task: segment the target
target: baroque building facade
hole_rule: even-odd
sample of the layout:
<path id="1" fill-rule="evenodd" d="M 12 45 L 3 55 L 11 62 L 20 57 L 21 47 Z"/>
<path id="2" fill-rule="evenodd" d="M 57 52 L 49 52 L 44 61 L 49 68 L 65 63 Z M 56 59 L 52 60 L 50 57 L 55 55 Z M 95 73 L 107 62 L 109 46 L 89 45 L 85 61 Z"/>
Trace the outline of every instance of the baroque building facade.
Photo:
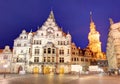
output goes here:
<path id="1" fill-rule="evenodd" d="M 22 71 L 29 73 L 41 73 L 45 74 L 54 73 L 69 73 L 76 70 L 74 69 L 79 69 L 81 68 L 78 68 L 79 65 L 82 69 L 82 71 L 88 71 L 89 66 L 92 65 L 98 65 L 98 63 L 102 65 L 103 66 L 106 59 L 105 53 L 102 52 L 101 48 L 100 35 L 98 31 L 96 31 L 96 28 L 94 23 L 92 19 L 92 15 L 91 14 L 90 31 L 88 37 L 89 43 L 87 47 L 83 49 L 80 49 L 82 48 L 76 46 L 75 43 L 72 42 L 72 38 L 69 32 L 67 33 L 63 32 L 62 29 L 57 24 L 54 17 L 53 11 L 51 11 L 48 18 L 47 19 L 41 27 L 38 27 L 38 29 L 36 32 L 32 32 L 32 29 L 30 32 L 26 32 L 26 30 L 23 30 L 19 36 L 14 40 L 14 44 L 12 52 L 12 54 L 10 62 L 10 69 L 11 73 L 19 73 Z M 77 66 L 76 68 L 75 66 L 78 65 Z M 77 70 L 78 71 L 81 71 L 79 70 Z"/>
<path id="2" fill-rule="evenodd" d="M 11 66 L 12 56 L 12 52 L 9 46 L 5 46 L 5 48 L 0 50 L 0 73 L 3 73 L 5 71 L 7 73 L 11 73 Z"/>
<path id="3" fill-rule="evenodd" d="M 49 72 L 58 73 L 69 73 L 70 71 L 71 53 L 71 39 L 72 39 L 70 34 L 68 32 L 67 34 L 63 32 L 61 28 L 56 24 L 54 16 L 53 11 L 51 11 L 49 16 L 47 20 L 45 22 L 36 32 L 31 32 L 27 33 L 24 29 L 18 38 L 14 40 L 13 55 L 13 61 L 12 65 L 13 69 L 12 68 L 13 73 L 16 73 L 20 71 L 20 70 L 24 70 L 29 73 L 51 73 Z"/>
<path id="4" fill-rule="evenodd" d="M 108 60 L 109 70 L 116 70 L 120 69 L 120 22 L 116 23 L 113 22 L 111 18 L 110 21 L 110 29 L 109 30 L 107 43 L 106 54 Z"/>

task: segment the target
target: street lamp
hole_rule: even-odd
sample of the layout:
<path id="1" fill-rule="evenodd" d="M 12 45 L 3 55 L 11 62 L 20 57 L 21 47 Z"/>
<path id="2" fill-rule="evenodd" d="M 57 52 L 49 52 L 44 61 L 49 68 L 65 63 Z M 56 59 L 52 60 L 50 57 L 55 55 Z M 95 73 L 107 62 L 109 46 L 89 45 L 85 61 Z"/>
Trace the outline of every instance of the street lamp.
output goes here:
<path id="1" fill-rule="evenodd" d="M 6 78 L 6 68 L 9 66 L 6 64 L 3 66 L 5 70 L 4 74 L 4 78 Z"/>

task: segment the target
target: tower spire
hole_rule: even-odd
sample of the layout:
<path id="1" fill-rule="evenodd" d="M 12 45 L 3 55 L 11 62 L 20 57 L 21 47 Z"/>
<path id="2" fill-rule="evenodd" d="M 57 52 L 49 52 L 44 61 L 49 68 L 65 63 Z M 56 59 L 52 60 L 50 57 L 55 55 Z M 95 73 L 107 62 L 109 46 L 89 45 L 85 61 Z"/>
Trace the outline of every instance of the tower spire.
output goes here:
<path id="1" fill-rule="evenodd" d="M 114 22 L 111 17 L 110 19 L 109 17 L 109 19 L 111 26 Z"/>
<path id="2" fill-rule="evenodd" d="M 92 15 L 92 11 L 90 11 L 90 21 L 93 22 Z"/>
<path id="3" fill-rule="evenodd" d="M 54 20 L 55 22 L 54 14 L 52 9 L 52 7 L 49 15 L 49 18 Z"/>
<path id="4" fill-rule="evenodd" d="M 90 31 L 92 32 L 96 31 L 96 29 L 92 16 L 92 11 L 90 11 Z"/>

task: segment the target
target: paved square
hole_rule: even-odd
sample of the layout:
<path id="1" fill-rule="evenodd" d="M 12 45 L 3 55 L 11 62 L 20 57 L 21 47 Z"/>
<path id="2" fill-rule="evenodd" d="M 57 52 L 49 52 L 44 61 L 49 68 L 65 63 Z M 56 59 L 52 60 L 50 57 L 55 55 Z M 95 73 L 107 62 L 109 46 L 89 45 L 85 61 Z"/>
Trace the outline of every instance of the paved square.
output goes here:
<path id="1" fill-rule="evenodd" d="M 26 75 L 7 75 L 7 76 L 4 80 L 4 77 L 3 79 L 1 74 L 0 78 L 1 76 L 0 83 L 1 84 L 120 84 L 119 79 L 120 81 L 120 76 L 112 76 L 104 75 L 100 74 L 94 75 L 80 76 L 80 79 L 78 75 L 46 75 L 32 74 L 28 74 Z"/>

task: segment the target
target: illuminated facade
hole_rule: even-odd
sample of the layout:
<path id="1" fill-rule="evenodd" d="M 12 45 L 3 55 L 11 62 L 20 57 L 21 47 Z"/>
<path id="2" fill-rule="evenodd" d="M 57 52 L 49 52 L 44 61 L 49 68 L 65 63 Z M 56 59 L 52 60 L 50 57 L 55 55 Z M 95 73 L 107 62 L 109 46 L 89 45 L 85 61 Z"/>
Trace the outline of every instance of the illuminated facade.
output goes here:
<path id="1" fill-rule="evenodd" d="M 101 48 L 100 35 L 98 31 L 96 31 L 96 27 L 92 19 L 92 14 L 91 16 L 90 29 L 89 36 L 88 34 L 89 45 L 88 45 L 91 51 L 95 53 L 97 52 L 101 52 Z"/>
<path id="2" fill-rule="evenodd" d="M 106 61 L 106 57 L 105 53 L 102 52 L 101 47 L 100 37 L 100 33 L 96 30 L 96 27 L 94 22 L 92 18 L 92 14 L 90 11 L 90 22 L 91 20 L 90 25 L 90 31 L 88 35 L 88 37 L 89 43 L 87 47 L 90 49 L 93 54 L 93 59 L 91 60 L 91 64 L 101 65 L 100 66 L 102 65 L 103 67 L 105 65 L 106 67 L 107 63 Z"/>
<path id="3" fill-rule="evenodd" d="M 81 69 L 76 71 L 78 71 L 82 70 L 83 71 L 87 71 L 89 66 L 92 65 L 97 65 L 97 61 L 100 60 L 106 60 L 105 55 L 102 51 L 101 53 L 101 43 L 99 39 L 100 37 L 100 35 L 98 31 L 96 31 L 96 28 L 94 23 L 92 19 L 92 14 L 91 17 L 90 28 L 90 32 L 88 36 L 89 42 L 88 46 L 84 49 L 80 49 L 82 48 L 76 46 L 75 43 L 72 42 L 72 38 L 69 32 L 68 33 L 64 33 L 61 28 L 57 25 L 54 16 L 53 11 L 51 11 L 49 16 L 42 26 L 40 27 L 37 28 L 39 29 L 35 32 L 32 32 L 32 29 L 30 32 L 26 32 L 26 30 L 23 30 L 19 36 L 14 41 L 13 51 L 12 54 L 12 58 L 10 62 L 11 69 L 11 73 L 19 73 L 23 72 L 32 73 L 42 73 L 46 74 L 53 73 L 68 73 L 72 72 L 72 69 L 74 72 L 74 68 L 78 69 Z"/>
<path id="4" fill-rule="evenodd" d="M 110 21 L 110 27 L 108 35 L 107 45 L 106 52 L 107 58 L 108 60 L 109 70 L 114 69 L 119 69 L 120 67 L 120 22 L 116 23 L 113 22 L 111 18 Z"/>
<path id="5" fill-rule="evenodd" d="M 6 47 L 2 50 L 0 50 L 0 61 L 1 59 L 0 64 L 0 73 L 4 73 L 5 72 L 10 73 L 11 71 L 11 67 L 12 55 L 12 51 L 11 51 L 9 46 L 4 46 Z M 6 66 L 6 67 L 5 68 L 5 66 Z"/>
<path id="6" fill-rule="evenodd" d="M 42 26 L 38 28 L 39 29 L 35 32 L 31 32 L 27 33 L 24 29 L 18 38 L 14 40 L 13 54 L 13 58 L 12 69 L 13 73 L 16 73 L 22 70 L 24 70 L 30 73 L 69 73 L 70 71 L 71 53 L 71 36 L 68 32 L 67 34 L 63 32 L 61 28 L 56 24 L 54 16 L 53 11 L 51 11 L 49 16 L 48 18 Z"/>

